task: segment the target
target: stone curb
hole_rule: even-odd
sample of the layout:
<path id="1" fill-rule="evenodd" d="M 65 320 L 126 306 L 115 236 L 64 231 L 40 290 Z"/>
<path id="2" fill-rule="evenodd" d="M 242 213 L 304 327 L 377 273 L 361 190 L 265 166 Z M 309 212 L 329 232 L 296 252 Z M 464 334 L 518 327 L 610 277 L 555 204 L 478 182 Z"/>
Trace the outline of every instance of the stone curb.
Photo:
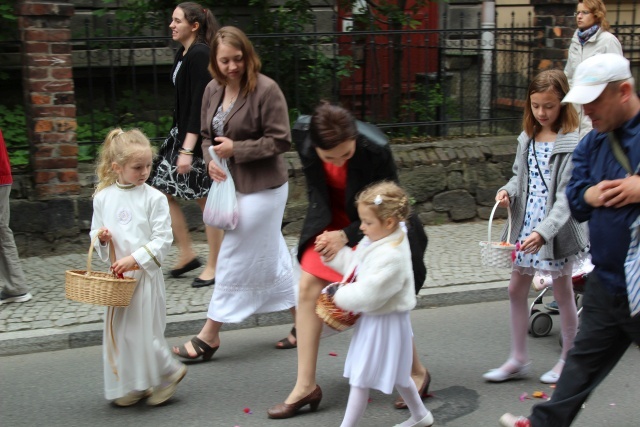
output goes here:
<path id="1" fill-rule="evenodd" d="M 10 332 L 0 333 L 0 356 L 4 356 L 72 349 L 102 344 L 103 322 L 97 322 L 88 324 L 58 328 Z M 508 298 L 505 281 L 474 284 L 464 284 L 443 286 L 435 288 L 423 288 L 419 294 L 416 309 L 422 309 L 503 300 Z M 202 327 L 206 313 L 190 313 L 186 314 L 167 316 L 166 337 L 173 337 L 193 334 Z M 291 317 L 288 311 L 255 315 L 238 324 L 225 324 L 222 330 L 232 330 L 265 326 L 291 324 Z"/>

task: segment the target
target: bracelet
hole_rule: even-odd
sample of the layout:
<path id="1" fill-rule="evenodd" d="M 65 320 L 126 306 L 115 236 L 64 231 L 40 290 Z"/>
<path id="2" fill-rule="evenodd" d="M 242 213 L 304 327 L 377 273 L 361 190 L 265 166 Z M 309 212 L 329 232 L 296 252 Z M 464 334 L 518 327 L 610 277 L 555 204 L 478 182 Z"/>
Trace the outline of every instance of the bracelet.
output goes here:
<path id="1" fill-rule="evenodd" d="M 192 155 L 195 154 L 191 151 L 189 151 L 181 149 L 180 151 L 179 149 L 179 153 L 181 154 L 188 155 Z"/>

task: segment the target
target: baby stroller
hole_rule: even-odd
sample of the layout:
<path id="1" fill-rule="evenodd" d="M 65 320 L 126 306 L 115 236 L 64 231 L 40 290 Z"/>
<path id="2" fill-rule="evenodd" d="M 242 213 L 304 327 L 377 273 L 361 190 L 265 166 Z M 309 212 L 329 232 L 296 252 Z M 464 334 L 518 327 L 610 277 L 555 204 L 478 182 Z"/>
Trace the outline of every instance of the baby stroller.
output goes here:
<path id="1" fill-rule="evenodd" d="M 535 274 L 531 287 L 540 292 L 530 306 L 529 327 L 529 331 L 530 335 L 537 338 L 546 336 L 551 332 L 553 325 L 552 317 L 547 313 L 536 308 L 537 305 L 543 304 L 543 297 L 548 291 L 552 289 L 552 279 L 550 276 Z M 587 279 L 594 267 L 589 258 L 587 259 L 575 269 L 572 275 L 572 284 L 578 308 L 578 317 L 583 309 L 578 301 L 584 292 Z M 560 343 L 562 346 L 562 336 L 560 333 Z"/>

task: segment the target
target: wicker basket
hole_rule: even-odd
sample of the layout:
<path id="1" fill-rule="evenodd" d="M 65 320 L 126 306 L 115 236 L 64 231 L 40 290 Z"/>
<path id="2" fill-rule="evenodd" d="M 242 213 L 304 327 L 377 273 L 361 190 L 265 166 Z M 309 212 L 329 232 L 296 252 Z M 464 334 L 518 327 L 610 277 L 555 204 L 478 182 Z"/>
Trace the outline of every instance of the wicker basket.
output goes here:
<path id="1" fill-rule="evenodd" d="M 136 286 L 137 282 L 135 279 L 127 277 L 118 279 L 114 273 L 95 272 L 91 270 L 91 264 L 94 244 L 97 238 L 97 236 L 92 240 L 87 257 L 87 270 L 67 270 L 65 274 L 65 290 L 66 298 L 75 301 L 97 305 L 106 306 L 123 307 L 128 306 Z M 110 244 L 110 258 L 115 262 L 115 253 L 113 248 L 113 244 Z"/>
<path id="2" fill-rule="evenodd" d="M 491 231 L 493 218 L 499 203 L 497 201 L 493 208 L 489 219 L 488 228 L 488 240 L 480 242 L 482 264 L 485 266 L 499 268 L 512 268 L 513 264 L 513 254 L 516 249 L 515 245 L 509 243 L 511 234 L 511 212 L 510 207 L 507 207 L 508 219 L 508 227 L 507 242 L 497 242 L 491 241 Z"/>
<path id="3" fill-rule="evenodd" d="M 333 300 L 333 296 L 326 292 L 327 288 L 338 285 L 338 283 L 332 283 L 325 288 L 318 298 L 316 306 L 316 313 L 324 323 L 333 329 L 339 331 L 343 331 L 354 325 L 360 316 L 360 314 L 356 314 L 352 312 L 348 312 L 337 307 Z"/>

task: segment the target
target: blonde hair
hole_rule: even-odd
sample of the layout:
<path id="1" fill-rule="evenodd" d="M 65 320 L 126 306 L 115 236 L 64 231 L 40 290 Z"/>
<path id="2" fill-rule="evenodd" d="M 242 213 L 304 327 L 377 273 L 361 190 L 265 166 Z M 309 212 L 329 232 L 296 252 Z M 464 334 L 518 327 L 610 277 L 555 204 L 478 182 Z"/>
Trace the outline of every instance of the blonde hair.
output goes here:
<path id="1" fill-rule="evenodd" d="M 383 181 L 370 185 L 357 195 L 356 200 L 356 205 L 359 206 L 363 205 L 369 207 L 379 220 L 382 221 L 392 218 L 398 221 L 406 221 L 410 213 L 410 206 L 408 196 L 404 190 L 395 183 L 390 181 Z"/>
<path id="2" fill-rule="evenodd" d="M 97 161 L 96 172 L 98 179 L 93 196 L 95 196 L 100 191 L 116 182 L 118 175 L 113 169 L 113 162 L 123 167 L 134 157 L 143 151 L 148 150 L 153 154 L 154 150 L 150 143 L 149 139 L 139 129 L 132 129 L 124 132 L 121 128 L 115 128 L 109 132 L 105 139 Z"/>

